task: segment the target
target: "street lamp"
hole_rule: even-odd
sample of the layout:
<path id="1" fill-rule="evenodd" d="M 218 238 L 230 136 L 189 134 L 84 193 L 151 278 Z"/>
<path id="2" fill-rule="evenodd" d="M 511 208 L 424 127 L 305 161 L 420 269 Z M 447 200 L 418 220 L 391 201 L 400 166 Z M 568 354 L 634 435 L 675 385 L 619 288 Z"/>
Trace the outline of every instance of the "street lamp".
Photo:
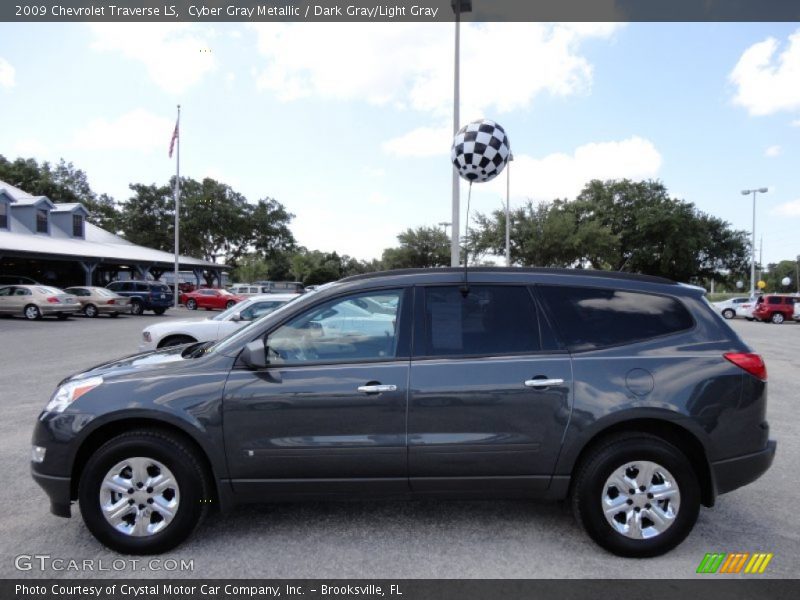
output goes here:
<path id="1" fill-rule="evenodd" d="M 451 0 L 451 6 L 455 15 L 455 45 L 454 68 L 454 99 L 453 122 L 453 135 L 457 135 L 460 125 L 460 116 L 459 112 L 460 100 L 460 19 L 461 13 L 472 12 L 472 0 Z M 460 263 L 460 245 L 459 234 L 460 212 L 459 174 L 453 168 L 452 179 L 452 211 L 451 266 L 458 267 Z"/>
<path id="2" fill-rule="evenodd" d="M 451 225 L 451 223 L 449 222 L 439 222 L 438 225 L 443 227 L 445 236 L 447 235 L 447 227 Z"/>
<path id="3" fill-rule="evenodd" d="M 751 269 L 751 285 L 750 294 L 751 298 L 755 298 L 755 234 L 756 212 L 756 193 L 767 193 L 769 188 L 761 187 L 763 188 L 758 188 L 743 190 L 742 189 L 741 194 L 746 196 L 752 193 L 753 197 L 752 216 L 752 246 Z"/>
<path id="4" fill-rule="evenodd" d="M 513 154 L 509 154 L 508 159 L 508 164 L 506 165 L 507 177 L 507 189 L 505 213 L 505 242 L 506 264 L 507 268 L 511 266 L 510 248 L 510 164 L 514 159 Z"/>

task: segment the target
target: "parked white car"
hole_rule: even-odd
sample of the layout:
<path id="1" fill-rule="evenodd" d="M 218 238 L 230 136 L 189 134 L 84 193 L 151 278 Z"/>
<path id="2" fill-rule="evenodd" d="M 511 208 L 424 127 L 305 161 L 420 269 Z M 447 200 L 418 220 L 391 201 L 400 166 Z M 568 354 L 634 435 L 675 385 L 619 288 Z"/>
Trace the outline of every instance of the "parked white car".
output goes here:
<path id="1" fill-rule="evenodd" d="M 744 318 L 750 321 L 754 321 L 753 312 L 758 302 L 758 298 L 752 299 L 748 298 L 746 302 L 738 305 L 736 309 L 736 317 Z"/>
<path id="2" fill-rule="evenodd" d="M 797 301 L 794 307 L 793 320 L 800 322 L 800 301 Z"/>
<path id="3" fill-rule="evenodd" d="M 726 319 L 732 319 L 738 316 L 737 309 L 750 301 L 750 297 L 736 297 L 726 300 L 712 303 L 712 306 Z"/>
<path id="4" fill-rule="evenodd" d="M 226 336 L 254 320 L 272 312 L 300 296 L 296 294 L 266 294 L 249 298 L 210 318 L 162 322 L 148 326 L 143 330 L 139 348 L 140 352 L 150 351 L 165 347 L 204 341 L 214 341 Z"/>

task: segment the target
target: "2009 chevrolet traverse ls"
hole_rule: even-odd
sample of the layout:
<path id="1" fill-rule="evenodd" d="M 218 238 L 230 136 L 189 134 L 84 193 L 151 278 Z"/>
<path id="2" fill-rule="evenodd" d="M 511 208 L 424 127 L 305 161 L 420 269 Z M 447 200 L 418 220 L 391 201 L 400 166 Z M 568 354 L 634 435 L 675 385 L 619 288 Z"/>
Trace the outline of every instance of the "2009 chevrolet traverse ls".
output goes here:
<path id="1" fill-rule="evenodd" d="M 538 269 L 476 269 L 466 282 L 460 269 L 398 271 L 352 277 L 300 299 L 220 341 L 171 348 L 106 363 L 64 380 L 39 418 L 33 436 L 32 473 L 50 497 L 52 513 L 68 517 L 76 499 L 88 529 L 104 544 L 123 553 L 162 553 L 185 539 L 212 505 L 225 511 L 236 503 L 325 496 L 417 495 L 570 498 L 577 519 L 599 545 L 623 556 L 655 556 L 672 549 L 688 535 L 702 505 L 712 506 L 717 496 L 755 480 L 771 466 L 777 444 L 767 438 L 765 365 L 704 300 L 702 290 L 658 278 L 616 273 Z"/>

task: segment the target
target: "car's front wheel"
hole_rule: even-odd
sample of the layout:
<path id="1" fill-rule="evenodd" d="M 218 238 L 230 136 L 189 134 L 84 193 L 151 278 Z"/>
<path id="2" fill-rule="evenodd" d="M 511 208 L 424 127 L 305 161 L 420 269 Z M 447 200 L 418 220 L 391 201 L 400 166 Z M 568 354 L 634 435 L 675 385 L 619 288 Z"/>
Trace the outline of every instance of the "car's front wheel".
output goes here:
<path id="1" fill-rule="evenodd" d="M 626 434 L 610 439 L 596 449 L 579 467 L 573 488 L 572 503 L 576 518 L 596 543 L 615 554 L 628 557 L 650 557 L 664 554 L 682 542 L 692 529 L 699 513 L 700 501 L 700 490 L 697 476 L 687 458 L 679 449 L 659 438 L 645 434 Z"/>
<path id="2" fill-rule="evenodd" d="M 180 439 L 169 434 L 152 430 L 135 430 L 118 436 L 107 442 L 90 457 L 81 475 L 78 493 L 80 510 L 87 527 L 98 540 L 115 551 L 127 554 L 155 554 L 170 550 L 187 538 L 206 513 L 210 494 L 209 480 L 194 451 Z"/>

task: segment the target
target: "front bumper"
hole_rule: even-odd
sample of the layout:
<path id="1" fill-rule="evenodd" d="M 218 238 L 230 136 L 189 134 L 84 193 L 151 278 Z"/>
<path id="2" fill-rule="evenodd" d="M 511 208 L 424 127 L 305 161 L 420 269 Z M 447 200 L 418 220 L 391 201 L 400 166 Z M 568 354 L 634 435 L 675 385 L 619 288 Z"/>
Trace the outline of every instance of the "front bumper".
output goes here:
<path id="1" fill-rule="evenodd" d="M 82 307 L 79 303 L 71 304 L 62 303 L 58 304 L 39 305 L 40 312 L 44 315 L 61 314 L 73 314 L 81 311 Z"/>
<path id="2" fill-rule="evenodd" d="M 775 456 L 777 444 L 776 440 L 769 440 L 766 447 L 759 452 L 715 462 L 711 464 L 717 494 L 723 494 L 748 484 L 754 481 L 770 468 Z"/>
<path id="3" fill-rule="evenodd" d="M 67 518 L 71 517 L 71 482 L 69 477 L 64 477 L 49 475 L 37 472 L 32 464 L 31 471 L 32 477 L 36 482 L 46 493 L 50 500 L 50 510 L 53 515 Z"/>

